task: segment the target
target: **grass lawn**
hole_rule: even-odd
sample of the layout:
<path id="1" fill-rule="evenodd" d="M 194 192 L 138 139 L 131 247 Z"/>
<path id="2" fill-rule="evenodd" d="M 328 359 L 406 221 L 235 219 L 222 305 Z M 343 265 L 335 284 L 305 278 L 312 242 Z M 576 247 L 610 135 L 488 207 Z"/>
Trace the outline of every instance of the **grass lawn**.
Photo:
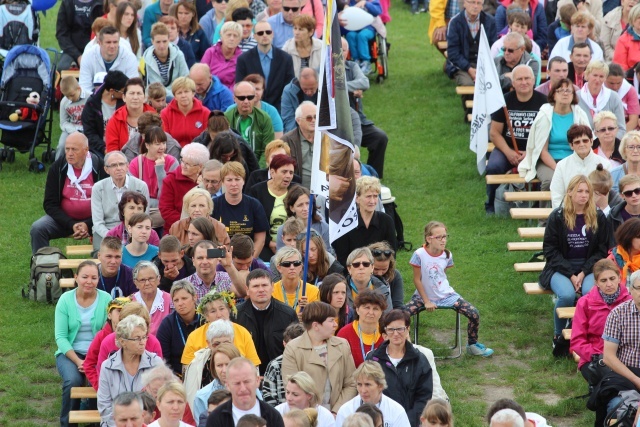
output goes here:
<path id="1" fill-rule="evenodd" d="M 443 57 L 427 41 L 428 17 L 424 14 L 413 16 L 405 4 L 399 2 L 390 10 L 394 19 L 388 26 L 391 47 L 389 61 L 390 78 L 382 85 L 373 83 L 364 100 L 367 115 L 390 135 L 384 183 L 391 188 L 405 225 L 405 237 L 417 248 L 422 242 L 422 229 L 429 220 L 441 220 L 448 226 L 449 242 L 457 267 L 449 271 L 449 280 L 459 293 L 479 308 L 481 315 L 480 341 L 496 350 L 490 359 L 464 357 L 437 362 L 444 387 L 451 399 L 457 426 L 484 426 L 483 416 L 491 403 L 501 397 L 514 397 L 529 410 L 543 415 L 555 426 L 593 426 L 593 414 L 585 409 L 584 400 L 571 398 L 586 393 L 586 385 L 572 360 L 556 360 L 551 355 L 552 317 L 553 305 L 549 296 L 526 296 L 521 283 L 536 280 L 536 274 L 516 274 L 511 264 L 528 260 L 529 253 L 508 253 L 505 243 L 518 240 L 516 229 L 525 222 L 485 217 L 483 203 L 485 195 L 484 178 L 477 174 L 474 154 L 469 151 L 469 126 L 464 123 L 460 100 L 454 93 L 454 84 L 442 72 Z M 25 301 L 20 297 L 20 288 L 28 281 L 30 252 L 29 230 L 31 223 L 43 214 L 42 203 L 45 174 L 35 175 L 27 171 L 27 155 L 18 155 L 15 164 L 4 163 L 0 178 L 0 293 L 0 426 L 39 426 L 57 424 L 60 403 L 60 379 L 55 369 L 54 308 Z M 421 342 L 445 341 L 452 333 L 453 321 L 450 312 L 422 315 Z M 55 46 L 55 20 L 58 11 L 54 8 L 42 20 L 42 47 Z M 406 299 L 414 292 L 408 261 L 412 253 L 402 251 L 397 257 L 403 274 Z M 57 142 L 59 130 L 55 125 L 53 140 Z M 67 245 L 61 239 L 54 244 Z"/>

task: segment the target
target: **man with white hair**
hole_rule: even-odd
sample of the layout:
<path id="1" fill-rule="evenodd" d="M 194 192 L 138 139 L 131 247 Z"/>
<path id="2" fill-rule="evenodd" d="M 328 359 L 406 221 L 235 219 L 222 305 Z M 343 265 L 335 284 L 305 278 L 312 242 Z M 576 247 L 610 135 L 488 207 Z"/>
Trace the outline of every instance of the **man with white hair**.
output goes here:
<path id="1" fill-rule="evenodd" d="M 504 55 L 495 58 L 494 60 L 500 80 L 501 87 L 504 93 L 508 92 L 512 85 L 512 72 L 515 67 L 520 64 L 526 64 L 532 68 L 534 76 L 534 85 L 540 72 L 540 63 L 527 52 L 525 48 L 525 41 L 522 35 L 516 32 L 510 32 L 504 38 L 504 42 L 503 47 Z"/>
<path id="2" fill-rule="evenodd" d="M 302 184 L 306 189 L 310 189 L 313 153 L 314 138 L 316 123 L 316 105 L 310 101 L 304 101 L 295 109 L 295 114 L 296 128 L 286 133 L 282 138 L 291 148 L 291 157 L 296 160 L 296 165 L 294 173 L 302 177 Z"/>
<path id="3" fill-rule="evenodd" d="M 524 421 L 522 417 L 519 413 L 512 409 L 502 409 L 494 414 L 491 419 L 490 427 L 525 427 Z"/>

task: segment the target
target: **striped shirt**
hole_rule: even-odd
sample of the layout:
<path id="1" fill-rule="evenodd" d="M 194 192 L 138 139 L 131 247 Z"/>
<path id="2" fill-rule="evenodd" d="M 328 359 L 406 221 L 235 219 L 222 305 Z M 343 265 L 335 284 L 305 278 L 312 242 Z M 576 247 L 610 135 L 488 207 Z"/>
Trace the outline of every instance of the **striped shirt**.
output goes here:
<path id="1" fill-rule="evenodd" d="M 286 401 L 285 388 L 281 372 L 281 366 L 283 358 L 283 354 L 270 361 L 265 370 L 261 391 L 263 396 L 263 401 L 273 406 L 276 406 Z"/>
<path id="2" fill-rule="evenodd" d="M 219 292 L 226 291 L 230 291 L 231 289 L 229 284 L 217 284 L 215 280 L 210 284 L 207 284 L 200 278 L 197 273 L 192 274 L 184 279 L 187 280 L 194 286 L 196 293 L 197 299 L 197 303 L 209 292 L 214 289 Z"/>
<path id="3" fill-rule="evenodd" d="M 247 39 L 243 39 L 240 43 L 239 46 L 241 49 L 243 53 L 257 46 L 257 42 L 253 36 L 254 35 L 250 35 Z"/>
<path id="4" fill-rule="evenodd" d="M 169 72 L 171 61 L 170 62 L 170 57 L 168 55 L 166 62 L 161 62 L 154 52 L 153 54 L 153 58 L 154 58 L 158 67 L 160 75 L 161 76 L 163 85 L 166 86 L 170 83 L 169 80 Z"/>
<path id="5" fill-rule="evenodd" d="M 630 368 L 640 368 L 640 312 L 632 299 L 621 304 L 617 307 L 613 309 L 607 318 L 602 338 L 606 341 L 618 344 L 617 355 L 618 359 L 626 366 Z"/>

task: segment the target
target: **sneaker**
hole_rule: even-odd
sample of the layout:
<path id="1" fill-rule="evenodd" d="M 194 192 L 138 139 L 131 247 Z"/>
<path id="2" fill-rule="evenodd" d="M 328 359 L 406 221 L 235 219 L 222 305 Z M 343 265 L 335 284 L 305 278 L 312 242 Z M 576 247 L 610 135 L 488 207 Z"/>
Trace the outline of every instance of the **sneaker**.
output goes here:
<path id="1" fill-rule="evenodd" d="M 372 73 L 372 67 L 370 62 L 365 60 L 361 62 L 361 69 L 363 73 L 363 74 L 367 75 Z"/>
<path id="2" fill-rule="evenodd" d="M 494 352 L 493 350 L 480 343 L 476 343 L 472 345 L 467 345 L 467 353 L 470 355 L 487 357 L 491 356 Z"/>
<path id="3" fill-rule="evenodd" d="M 427 11 L 428 10 L 424 7 L 423 7 L 419 9 L 419 12 L 422 13 L 426 13 Z"/>

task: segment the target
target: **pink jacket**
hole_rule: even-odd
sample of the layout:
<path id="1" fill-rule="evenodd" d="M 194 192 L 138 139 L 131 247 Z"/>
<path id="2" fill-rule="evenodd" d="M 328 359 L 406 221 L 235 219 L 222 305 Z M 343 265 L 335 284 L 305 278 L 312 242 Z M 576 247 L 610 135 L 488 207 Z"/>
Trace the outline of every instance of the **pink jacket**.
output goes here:
<path id="1" fill-rule="evenodd" d="M 228 60 L 225 58 L 222 52 L 222 43 L 220 40 L 218 43 L 206 50 L 206 51 L 202 58 L 201 62 L 209 65 L 212 75 L 216 75 L 219 79 L 221 83 L 233 91 L 235 79 L 237 59 L 243 51 L 239 48 L 236 48 L 236 52 L 232 58 Z"/>
<path id="2" fill-rule="evenodd" d="M 99 371 L 100 373 L 98 362 L 99 353 L 101 345 L 105 337 L 113 333 L 113 330 L 109 321 L 108 321 L 100 331 L 95 336 L 88 349 L 83 365 L 86 376 L 93 388 L 97 391 L 98 387 Z"/>
<path id="3" fill-rule="evenodd" d="M 162 320 L 172 312 L 171 305 L 172 302 L 170 294 L 159 289 L 158 290 L 159 295 L 157 298 L 159 303 L 154 302 L 150 314 L 150 318 L 149 333 L 152 335 L 156 335 Z M 139 291 L 131 295 L 131 300 L 139 302 L 145 305 Z"/>
<path id="4" fill-rule="evenodd" d="M 575 313 L 572 324 L 572 331 L 570 345 L 570 350 L 577 353 L 580 357 L 578 368 L 579 370 L 584 364 L 589 362 L 593 354 L 602 354 L 604 346 L 602 335 L 607 317 L 611 311 L 621 303 L 632 299 L 628 291 L 625 286 L 621 286 L 620 294 L 615 302 L 610 307 L 605 303 L 600 294 L 597 286 L 594 286 L 589 293 L 578 300 Z"/>
<path id="5" fill-rule="evenodd" d="M 321 0 L 310 0 L 305 3 L 300 12 L 300 13 L 314 17 L 316 21 L 316 25 L 315 36 L 321 38 L 323 30 L 324 20 L 324 8 Z"/>
<path id="6" fill-rule="evenodd" d="M 113 332 L 106 336 L 100 346 L 100 349 L 97 361 L 97 366 L 98 368 L 96 378 L 96 382 L 94 387 L 96 390 L 99 383 L 99 378 L 100 368 L 102 364 L 109 356 L 109 354 L 119 349 L 115 342 L 115 332 Z M 163 357 L 161 345 L 155 335 L 149 333 L 145 349 L 150 352 L 157 354 L 161 358 Z"/>
<path id="7" fill-rule="evenodd" d="M 636 41 L 628 31 L 624 31 L 622 35 L 619 38 L 614 51 L 613 62 L 618 64 L 626 71 L 634 67 L 636 63 L 640 62 L 640 41 Z"/>

